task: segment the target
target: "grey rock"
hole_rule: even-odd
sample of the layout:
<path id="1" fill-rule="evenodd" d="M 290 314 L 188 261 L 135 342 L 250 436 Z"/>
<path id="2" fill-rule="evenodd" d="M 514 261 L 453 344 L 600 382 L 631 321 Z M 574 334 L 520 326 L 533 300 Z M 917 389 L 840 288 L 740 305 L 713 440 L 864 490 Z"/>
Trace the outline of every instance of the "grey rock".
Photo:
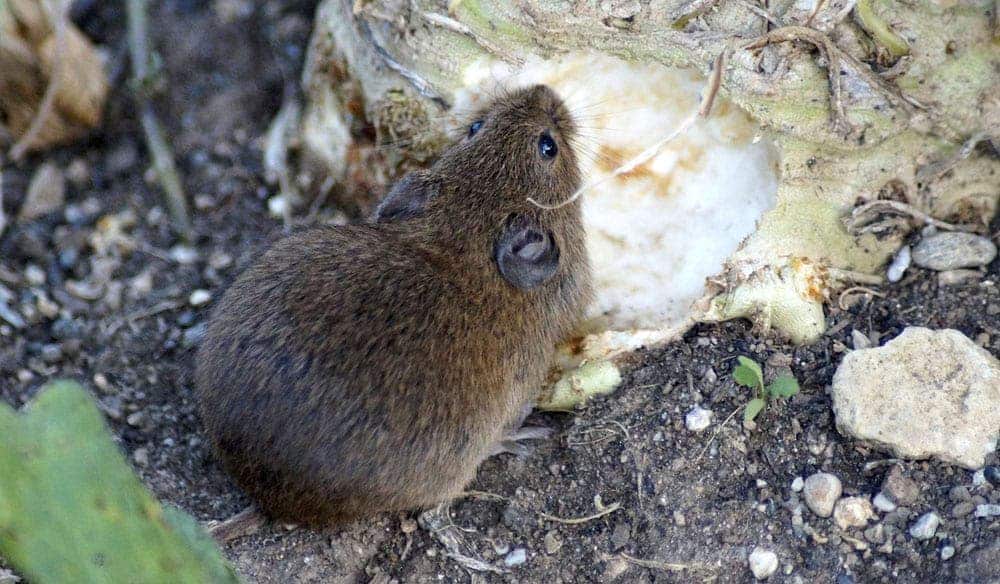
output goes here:
<path id="1" fill-rule="evenodd" d="M 886 476 L 883 482 L 882 491 L 891 501 L 898 505 L 906 506 L 911 505 L 917 501 L 920 495 L 920 489 L 916 482 L 905 475 L 901 467 L 895 465 Z"/>
<path id="2" fill-rule="evenodd" d="M 30 182 L 27 195 L 18 214 L 18 221 L 30 221 L 48 214 L 61 208 L 65 202 L 65 178 L 63 173 L 55 163 L 43 163 L 35 172 Z"/>
<path id="3" fill-rule="evenodd" d="M 967 487 L 961 485 L 957 485 L 949 490 L 949 497 L 952 501 L 956 502 L 967 501 L 971 500 L 971 495 Z"/>
<path id="4" fill-rule="evenodd" d="M 61 345 L 53 343 L 44 345 L 41 348 L 40 355 L 43 361 L 48 364 L 58 363 L 63 357 L 63 351 Z"/>
<path id="5" fill-rule="evenodd" d="M 976 506 L 975 513 L 975 517 L 980 518 L 995 517 L 1000 516 L 1000 504 L 981 504 Z"/>
<path id="6" fill-rule="evenodd" d="M 959 232 L 941 232 L 929 237 L 924 238 L 912 249 L 912 260 L 918 266 L 939 271 L 952 270 L 963 268 L 984 266 L 990 263 L 997 255 L 997 247 L 989 239 L 975 234 Z"/>
<path id="7" fill-rule="evenodd" d="M 22 316 L 7 305 L 1 302 L 0 303 L 0 319 L 17 329 L 23 329 L 26 325 L 26 323 Z"/>
<path id="8" fill-rule="evenodd" d="M 940 517 L 934 512 L 928 512 L 920 517 L 910 528 L 909 532 L 912 537 L 919 540 L 926 540 L 933 537 L 940 523 Z"/>
<path id="9" fill-rule="evenodd" d="M 129 425 L 135 427 L 140 427 L 146 422 L 146 418 L 142 411 L 138 411 L 132 413 L 127 416 L 126 421 Z"/>
<path id="10" fill-rule="evenodd" d="M 880 492 L 874 497 L 872 502 L 875 508 L 884 513 L 889 513 L 896 509 L 897 505 L 884 492 Z"/>
<path id="11" fill-rule="evenodd" d="M 711 423 L 713 412 L 702 408 L 699 406 L 695 406 L 685 415 L 685 423 L 688 430 L 695 432 L 699 432 L 707 428 Z"/>
<path id="12" fill-rule="evenodd" d="M 956 551 L 954 547 L 950 545 L 946 545 L 941 548 L 940 552 L 940 556 L 943 561 L 946 561 L 950 559 L 954 556 Z"/>
<path id="13" fill-rule="evenodd" d="M 543 539 L 543 543 L 547 554 L 551 555 L 557 553 L 562 547 L 563 543 L 557 532 L 553 530 L 546 533 Z"/>
<path id="14" fill-rule="evenodd" d="M 958 518 L 964 517 L 968 515 L 973 512 L 976 507 L 976 505 L 970 501 L 964 501 L 960 502 L 953 506 L 951 513 L 952 516 Z"/>
<path id="15" fill-rule="evenodd" d="M 791 484 L 791 488 L 793 492 L 801 492 L 804 487 L 804 478 L 799 476 L 794 479 Z"/>
<path id="16" fill-rule="evenodd" d="M 959 269 L 957 270 L 950 270 L 939 272 L 938 277 L 938 282 L 940 286 L 956 286 L 980 279 L 983 275 L 980 271 L 967 269 Z"/>
<path id="17" fill-rule="evenodd" d="M 821 472 L 809 476 L 804 483 L 803 495 L 806 503 L 812 512 L 821 517 L 829 517 L 833 513 L 834 507 L 842 492 L 842 485 L 839 478 L 831 474 Z"/>
<path id="18" fill-rule="evenodd" d="M 777 571 L 779 563 L 775 552 L 756 546 L 749 556 L 748 560 L 750 569 L 756 580 L 766 580 Z"/>
<path id="19" fill-rule="evenodd" d="M 888 451 L 901 458 L 918 459 L 932 457 L 969 468 L 978 468 L 984 465 L 986 455 L 995 450 L 1000 427 L 1000 361 L 958 331 L 908 327 L 897 337 L 879 348 L 852 351 L 845 356 L 833 379 L 832 396 L 837 428 L 842 433 Z"/>
<path id="20" fill-rule="evenodd" d="M 524 564 L 527 560 L 527 554 L 525 548 L 519 547 L 514 549 L 506 555 L 503 561 L 507 567 L 515 567 Z"/>

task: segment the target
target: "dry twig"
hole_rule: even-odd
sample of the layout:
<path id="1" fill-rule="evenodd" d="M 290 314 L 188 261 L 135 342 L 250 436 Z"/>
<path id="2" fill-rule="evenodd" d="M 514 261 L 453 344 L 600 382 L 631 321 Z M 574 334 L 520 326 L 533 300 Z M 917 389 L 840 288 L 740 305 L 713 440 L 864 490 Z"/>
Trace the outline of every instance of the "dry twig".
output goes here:
<path id="1" fill-rule="evenodd" d="M 164 135 L 162 128 L 153 110 L 149 95 L 153 84 L 154 73 L 150 65 L 152 61 L 148 33 L 147 0 L 127 0 L 129 46 L 137 101 L 140 114 L 140 120 L 156 173 L 165 196 L 168 210 L 173 221 L 181 236 L 187 241 L 194 236 L 188 212 L 186 199 L 174 159 L 172 150 Z"/>
<path id="2" fill-rule="evenodd" d="M 859 206 L 855 208 L 846 220 L 848 230 L 855 234 L 877 231 L 880 221 L 875 220 L 877 216 L 883 213 L 904 217 L 910 219 L 948 231 L 974 232 L 976 228 L 967 225 L 953 224 L 939 220 L 909 204 L 893 200 L 875 200 Z"/>
<path id="3" fill-rule="evenodd" d="M 621 507 L 620 503 L 616 502 L 607 506 L 595 513 L 587 516 L 575 518 L 562 518 L 542 512 L 537 512 L 538 515 L 544 519 L 562 524 L 573 525 L 577 525 L 586 523 L 610 514 L 620 509 Z"/>
<path id="4" fill-rule="evenodd" d="M 827 63 L 828 81 L 830 88 L 831 123 L 836 131 L 845 135 L 851 131 L 852 127 L 847 118 L 842 93 L 842 87 L 840 79 L 841 67 L 841 53 L 825 34 L 810 28 L 798 26 L 786 26 L 772 31 L 745 45 L 743 49 L 759 49 L 769 44 L 801 40 L 814 45 L 825 59 Z"/>

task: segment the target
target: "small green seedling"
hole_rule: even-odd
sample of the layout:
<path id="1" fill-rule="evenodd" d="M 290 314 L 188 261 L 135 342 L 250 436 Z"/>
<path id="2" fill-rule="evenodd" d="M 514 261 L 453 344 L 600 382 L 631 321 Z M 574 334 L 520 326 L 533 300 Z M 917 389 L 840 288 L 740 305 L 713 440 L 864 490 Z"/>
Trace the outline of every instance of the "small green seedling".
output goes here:
<path id="1" fill-rule="evenodd" d="M 738 384 L 755 390 L 755 397 L 748 402 L 744 411 L 744 421 L 753 421 L 765 407 L 770 399 L 777 398 L 788 398 L 798 393 L 800 388 L 798 382 L 792 374 L 785 374 L 778 377 L 769 384 L 765 386 L 761 366 L 753 360 L 743 356 L 738 356 L 738 363 L 733 372 L 734 379 Z"/>

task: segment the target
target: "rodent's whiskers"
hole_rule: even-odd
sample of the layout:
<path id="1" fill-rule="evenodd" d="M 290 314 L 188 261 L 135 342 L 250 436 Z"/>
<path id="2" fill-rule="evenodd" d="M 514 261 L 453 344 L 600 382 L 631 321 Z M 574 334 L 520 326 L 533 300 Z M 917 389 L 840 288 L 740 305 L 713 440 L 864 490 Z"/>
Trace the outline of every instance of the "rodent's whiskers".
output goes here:
<path id="1" fill-rule="evenodd" d="M 724 49 L 714 61 L 712 74 L 705 90 L 698 108 L 689 114 L 672 132 L 617 168 L 606 176 L 597 181 L 582 186 L 567 199 L 554 205 L 548 205 L 541 203 L 530 196 L 527 200 L 539 208 L 550 210 L 557 209 L 575 202 L 583 193 L 611 180 L 616 177 L 627 173 L 656 156 L 664 146 L 689 130 L 699 118 L 706 118 L 710 114 L 720 87 L 726 52 Z"/>

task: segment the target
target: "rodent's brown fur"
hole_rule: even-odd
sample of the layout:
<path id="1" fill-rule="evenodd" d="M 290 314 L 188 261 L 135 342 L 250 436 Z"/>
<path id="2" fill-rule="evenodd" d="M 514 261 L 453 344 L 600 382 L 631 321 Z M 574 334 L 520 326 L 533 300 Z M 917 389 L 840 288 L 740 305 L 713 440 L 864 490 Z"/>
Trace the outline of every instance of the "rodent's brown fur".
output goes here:
<path id="1" fill-rule="evenodd" d="M 517 420 L 524 404 L 532 402 L 545 376 L 555 343 L 572 332 L 590 296 L 590 275 L 578 202 L 552 211 L 535 207 L 527 197 L 551 204 L 568 198 L 579 186 L 579 173 L 571 144 L 574 123 L 556 94 L 538 85 L 498 99 L 482 111 L 483 129 L 448 149 L 434 166 L 409 181 L 433 193 L 418 216 L 401 221 L 311 229 L 280 241 L 239 277 L 218 305 L 199 353 L 196 379 L 204 425 L 220 459 L 239 485 L 273 518 L 317 525 L 337 523 L 383 511 L 426 507 L 456 495 L 472 478 L 479 464 Z M 516 288 L 501 278 L 493 256 L 495 241 L 510 214 L 527 215 L 552 232 L 561 256 L 554 276 L 530 291 Z M 535 156 L 539 131 L 550 129 L 561 154 L 550 163 Z"/>

